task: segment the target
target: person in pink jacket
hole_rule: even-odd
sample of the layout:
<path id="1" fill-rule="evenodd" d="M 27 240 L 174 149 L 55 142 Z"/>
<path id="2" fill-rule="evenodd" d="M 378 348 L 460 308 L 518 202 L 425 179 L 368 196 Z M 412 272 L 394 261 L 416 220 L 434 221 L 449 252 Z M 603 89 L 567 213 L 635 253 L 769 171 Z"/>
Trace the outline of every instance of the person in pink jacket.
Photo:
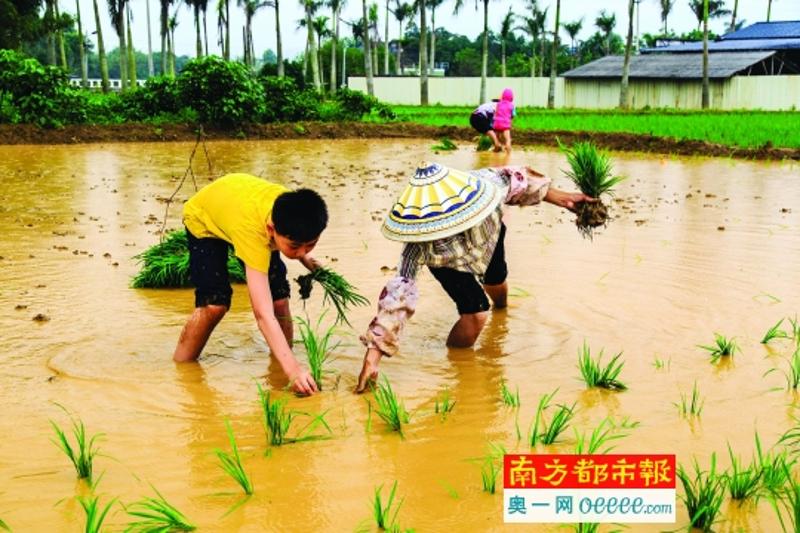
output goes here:
<path id="1" fill-rule="evenodd" d="M 502 93 L 500 101 L 497 104 L 494 116 L 493 128 L 501 140 L 501 145 L 507 152 L 511 153 L 511 124 L 516 112 L 513 100 L 514 97 L 513 92 L 510 88 L 506 88 Z"/>

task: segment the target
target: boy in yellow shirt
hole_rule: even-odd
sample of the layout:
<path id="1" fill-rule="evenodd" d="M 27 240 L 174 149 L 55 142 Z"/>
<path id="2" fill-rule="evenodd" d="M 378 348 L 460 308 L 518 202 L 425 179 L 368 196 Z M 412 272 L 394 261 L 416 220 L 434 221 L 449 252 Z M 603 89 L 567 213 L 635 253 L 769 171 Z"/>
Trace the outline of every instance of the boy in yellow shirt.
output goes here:
<path id="1" fill-rule="evenodd" d="M 191 280 L 195 286 L 195 309 L 182 330 L 173 358 L 177 362 L 193 361 L 198 358 L 211 333 L 230 307 L 232 291 L 228 277 L 227 262 L 229 246 L 233 247 L 234 253 L 244 264 L 250 302 L 260 331 L 290 382 L 292 389 L 299 394 L 312 394 L 318 390 L 310 372 L 298 362 L 291 350 L 293 331 L 289 300 L 289 286 L 286 268 L 279 255 L 298 260 L 311 271 L 319 264 L 309 255 L 327 224 L 327 210 L 324 200 L 314 191 L 307 189 L 292 190 L 247 174 L 228 174 L 204 187 L 185 204 L 183 214 L 189 244 Z"/>

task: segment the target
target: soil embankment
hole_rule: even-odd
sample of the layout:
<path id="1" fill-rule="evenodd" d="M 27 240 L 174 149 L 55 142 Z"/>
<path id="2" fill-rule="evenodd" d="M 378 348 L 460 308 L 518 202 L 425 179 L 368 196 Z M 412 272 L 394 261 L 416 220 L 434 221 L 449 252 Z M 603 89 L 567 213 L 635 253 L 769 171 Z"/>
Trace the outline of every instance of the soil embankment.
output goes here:
<path id="1" fill-rule="evenodd" d="M 515 146 L 534 145 L 556 146 L 558 137 L 564 143 L 590 139 L 606 149 L 692 156 L 730 157 L 761 160 L 800 159 L 800 149 L 778 148 L 766 145 L 758 148 L 739 148 L 704 142 L 624 133 L 514 130 Z M 310 122 L 299 124 L 263 124 L 247 125 L 238 130 L 204 130 L 207 139 L 318 139 L 373 138 L 437 138 L 446 137 L 460 141 L 473 141 L 476 133 L 471 128 L 452 126 L 428 126 L 409 123 L 394 123 L 380 124 L 356 122 L 350 123 L 333 123 Z M 0 144 L 63 144 L 113 142 L 154 142 L 195 140 L 198 126 L 186 124 L 159 125 L 130 123 L 115 125 L 70 125 L 57 129 L 43 129 L 30 125 L 0 125 Z"/>

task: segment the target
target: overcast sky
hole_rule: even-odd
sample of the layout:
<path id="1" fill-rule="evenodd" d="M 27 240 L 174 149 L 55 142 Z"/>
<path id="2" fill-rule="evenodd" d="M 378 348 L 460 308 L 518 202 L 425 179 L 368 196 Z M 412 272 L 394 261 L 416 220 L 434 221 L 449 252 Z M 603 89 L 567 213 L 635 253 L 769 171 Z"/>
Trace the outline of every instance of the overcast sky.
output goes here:
<path id="1" fill-rule="evenodd" d="M 594 23 L 602 5 L 608 12 L 616 14 L 616 34 L 625 35 L 627 27 L 627 0 L 604 0 L 600 2 L 581 0 L 561 0 L 561 22 L 571 22 L 583 19 L 583 27 L 577 39 L 586 39 L 597 30 Z M 436 11 L 437 27 L 443 27 L 452 32 L 474 38 L 482 31 L 482 11 L 475 11 L 475 1 L 465 0 L 465 4 L 457 17 L 451 13 L 456 0 L 446 0 Z M 292 58 L 303 52 L 305 44 L 305 30 L 297 29 L 298 21 L 303 15 L 299 0 L 282 0 L 280 4 L 283 47 L 285 57 Z M 150 1 L 150 8 L 153 52 L 160 48 L 159 25 L 159 0 L 130 0 L 134 18 L 133 39 L 137 49 L 147 53 L 146 3 Z M 274 9 L 265 7 L 256 14 L 253 23 L 254 42 L 256 53 L 259 58 L 266 49 L 276 50 Z M 179 4 L 178 27 L 176 31 L 176 51 L 178 55 L 195 56 L 195 36 L 192 12 L 184 4 Z M 489 27 L 497 33 L 502 19 L 510 8 L 519 16 L 530 16 L 524 0 L 490 0 Z M 640 33 L 657 33 L 661 25 L 659 0 L 641 0 L 638 18 Z M 687 0 L 678 0 L 669 17 L 669 27 L 679 33 L 696 28 L 697 22 Z M 747 24 L 766 20 L 767 0 L 739 0 L 737 20 L 745 20 Z M 242 56 L 242 31 L 244 16 L 242 10 L 231 0 L 231 44 L 233 57 Z M 800 20 L 800 0 L 772 0 L 771 20 Z M 207 20 L 210 53 L 220 54 L 217 43 L 216 0 L 209 0 Z M 118 40 L 111 27 L 104 0 L 99 0 L 106 49 L 110 50 L 118 46 Z M 95 27 L 91 1 L 83 0 L 81 4 L 81 16 L 84 27 L 90 32 Z M 361 0 L 348 0 L 342 14 L 342 19 L 353 20 L 361 16 Z M 547 26 L 553 25 L 556 0 L 539 0 L 540 8 L 549 7 Z M 710 22 L 710 29 L 719 34 L 730 21 L 730 16 Z M 385 21 L 385 0 L 379 0 L 380 30 L 383 35 Z M 389 31 L 390 40 L 398 36 L 398 22 L 391 16 Z M 75 13 L 74 3 L 61 1 L 61 11 Z M 324 7 L 319 13 L 330 17 L 330 9 Z M 349 36 L 350 28 L 342 24 L 342 33 Z M 727 8 L 732 9 L 733 0 L 726 0 Z M 566 33 L 561 31 L 561 39 L 567 39 Z"/>

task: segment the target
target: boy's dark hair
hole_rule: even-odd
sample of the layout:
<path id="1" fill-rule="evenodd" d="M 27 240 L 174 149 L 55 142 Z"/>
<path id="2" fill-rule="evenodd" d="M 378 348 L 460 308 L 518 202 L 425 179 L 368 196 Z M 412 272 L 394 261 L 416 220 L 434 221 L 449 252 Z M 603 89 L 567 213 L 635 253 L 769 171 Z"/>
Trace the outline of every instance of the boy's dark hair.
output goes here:
<path id="1" fill-rule="evenodd" d="M 295 242 L 302 243 L 312 241 L 318 238 L 327 225 L 328 217 L 326 204 L 319 194 L 309 189 L 299 189 L 294 191 L 286 192 L 278 196 L 274 204 L 272 212 L 272 222 L 277 232 Z"/>

